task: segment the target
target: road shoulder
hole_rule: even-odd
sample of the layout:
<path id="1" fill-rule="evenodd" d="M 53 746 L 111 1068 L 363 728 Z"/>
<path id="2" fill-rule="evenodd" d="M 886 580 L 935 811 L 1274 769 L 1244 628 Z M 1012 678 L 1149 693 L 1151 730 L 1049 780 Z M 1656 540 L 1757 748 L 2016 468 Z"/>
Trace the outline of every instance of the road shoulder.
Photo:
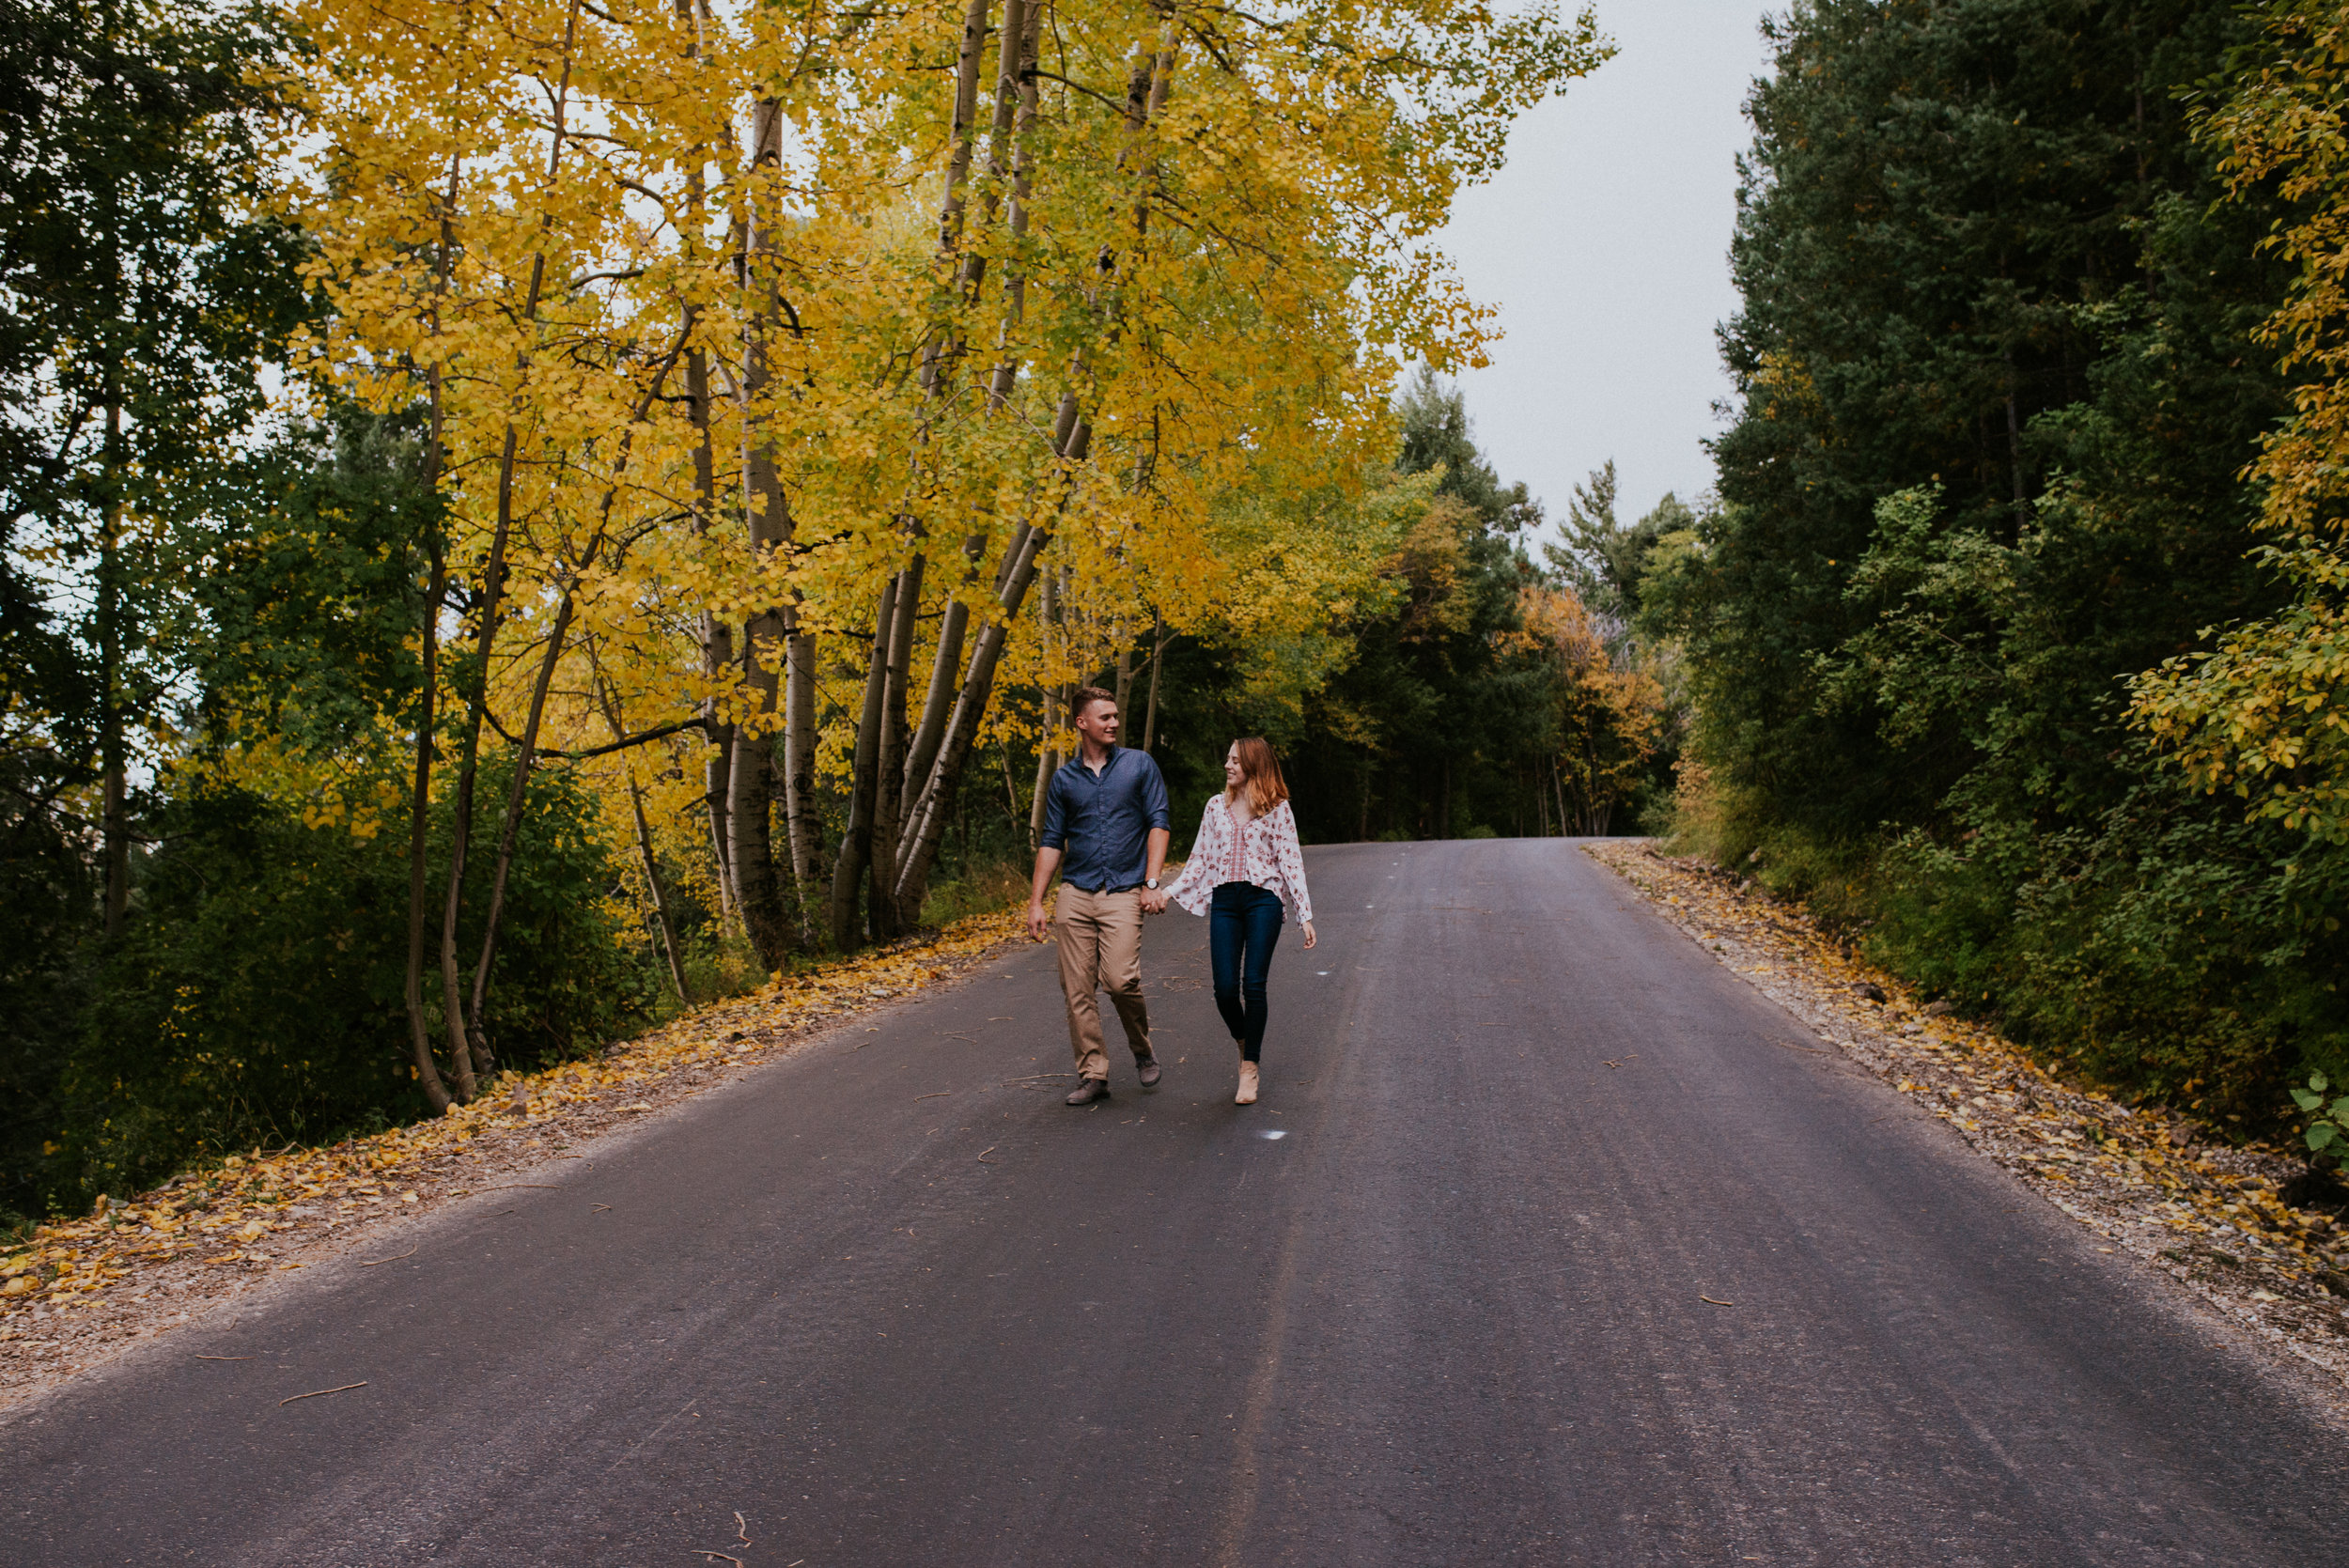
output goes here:
<path id="1" fill-rule="evenodd" d="M 2337 1420 L 2349 1421 L 2349 1217 L 2292 1207 L 2281 1197 L 2305 1166 L 2282 1149 L 2227 1146 L 2158 1108 L 2140 1110 L 2062 1081 L 1991 1030 L 1919 1000 L 1901 981 L 1859 962 L 1802 910 L 1703 861 L 1659 854 L 1653 841 L 1622 839 L 1588 842 L 1583 849 L 1720 963 L 1808 1028 L 1821 1045 L 1909 1096 L 1976 1153 L 1996 1162 L 2098 1238 L 2098 1250 L 2134 1256 L 2149 1273 L 2286 1362 Z"/>
<path id="2" fill-rule="evenodd" d="M 660 1119 L 658 1113 L 855 1027 L 875 1011 L 964 980 L 1020 938 L 1016 911 L 984 915 L 686 1013 L 669 1023 L 587 1058 L 528 1075 L 506 1073 L 471 1104 L 438 1119 L 325 1146 L 227 1157 L 84 1219 L 42 1226 L 27 1244 L 0 1252 L 0 1422 L 13 1421 L 57 1391 L 169 1335 L 212 1321 L 225 1307 L 254 1311 L 323 1265 L 386 1261 L 412 1245 L 423 1222 L 480 1193 L 551 1186 L 568 1161 L 590 1159 Z"/>

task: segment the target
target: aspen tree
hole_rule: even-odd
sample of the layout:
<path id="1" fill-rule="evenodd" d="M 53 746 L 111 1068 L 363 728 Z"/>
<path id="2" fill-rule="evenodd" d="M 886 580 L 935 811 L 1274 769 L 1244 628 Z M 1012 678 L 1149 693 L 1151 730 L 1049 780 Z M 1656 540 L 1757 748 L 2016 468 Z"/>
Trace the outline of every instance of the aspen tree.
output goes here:
<path id="1" fill-rule="evenodd" d="M 1472 359 L 1483 321 L 1426 244 L 1460 182 L 1490 170 L 1511 116 L 1604 56 L 1591 23 L 1438 0 L 1321 7 L 1269 21 L 1170 0 L 1054 8 L 1037 0 L 942 0 L 887 13 L 815 2 L 723 16 L 689 0 L 398 8 L 303 0 L 318 65 L 308 84 L 324 146 L 303 204 L 333 315 L 318 336 L 320 370 L 380 408 L 432 403 L 452 582 L 474 583 L 454 800 L 464 809 L 482 727 L 512 738 L 509 831 L 532 764 L 700 730 L 699 800 L 714 888 L 770 969 L 815 926 L 841 944 L 902 929 L 917 917 L 971 753 L 1022 727 L 994 701 L 999 679 L 1048 689 L 1103 667 L 1135 679 L 1129 629 L 1150 617 L 1152 704 L 1167 639 L 1253 596 L 1289 616 L 1323 610 L 1248 576 L 1274 557 L 1232 533 L 1235 490 L 1355 486 L 1388 439 L 1386 396 L 1400 358 Z M 492 915 L 466 993 L 452 962 L 466 873 L 452 863 L 443 912 L 443 1031 L 452 1076 L 487 1064 L 477 1029 L 491 981 Z M 834 786 L 847 795 L 846 833 L 823 893 L 819 801 Z M 615 830 L 636 836 L 637 787 L 614 768 L 607 798 Z M 430 802 L 428 715 L 419 736 L 412 828 Z M 606 689 L 647 727 L 604 743 Z M 1053 586 L 1052 643 L 1027 608 L 1040 573 Z M 779 789 L 789 853 L 779 856 L 769 824 Z"/>

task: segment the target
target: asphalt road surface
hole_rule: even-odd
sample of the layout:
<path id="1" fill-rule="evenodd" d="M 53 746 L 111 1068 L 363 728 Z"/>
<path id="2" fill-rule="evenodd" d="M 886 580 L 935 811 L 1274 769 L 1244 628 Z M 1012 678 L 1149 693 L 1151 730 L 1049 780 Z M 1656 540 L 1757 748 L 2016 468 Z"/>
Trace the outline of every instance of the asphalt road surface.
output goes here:
<path id="1" fill-rule="evenodd" d="M 1026 952 L 692 1102 L 539 1190 L 477 1197 L 422 1225 L 413 1259 L 370 1269 L 332 1263 L 239 1323 L 199 1327 L 0 1430 L 0 1562 L 273 1564 L 2310 1564 L 2341 1560 L 2345 1450 L 2253 1358 L 1880 1084 L 1843 1065 L 1563 841 L 1338 846 L 1309 854 L 1323 942 L 1310 955 L 1289 931 L 1274 963 L 1264 1102 L 1233 1107 L 1234 1055 L 1206 989 L 1205 923 L 1175 913 L 1152 923 L 1144 953 L 1166 1082 L 1145 1095 L 1119 1051 L 1109 1103 L 1064 1109 L 1066 1040 L 1050 953 Z M 364 1381 L 364 1390 L 279 1405 L 286 1394 Z"/>

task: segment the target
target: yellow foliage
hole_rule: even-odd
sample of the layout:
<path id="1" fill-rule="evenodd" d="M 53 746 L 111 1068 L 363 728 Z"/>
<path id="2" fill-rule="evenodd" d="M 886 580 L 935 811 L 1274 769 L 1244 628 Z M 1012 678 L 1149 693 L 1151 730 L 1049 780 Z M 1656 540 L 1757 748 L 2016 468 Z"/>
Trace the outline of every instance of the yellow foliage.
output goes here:
<path id="1" fill-rule="evenodd" d="M 1530 586 L 1519 591 L 1517 643 L 1552 660 L 1559 677 L 1557 779 L 1563 809 L 1589 832 L 1605 833 L 1612 808 L 1627 796 L 1655 751 L 1665 705 L 1664 686 L 1636 649 L 1611 650 L 1604 629 L 1572 588 Z"/>
<path id="2" fill-rule="evenodd" d="M 313 67 L 291 86 L 310 111 L 289 201 L 319 245 L 315 275 L 334 307 L 307 351 L 320 376 L 379 407 L 433 407 L 456 568 L 476 575 L 508 521 L 507 613 L 493 673 L 493 712 L 514 732 L 536 678 L 537 646 L 570 607 L 545 742 L 560 750 L 609 739 L 592 694 L 600 679 L 648 727 L 715 701 L 724 721 L 749 714 L 732 670 L 705 675 L 697 629 L 787 602 L 818 641 L 830 710 L 854 714 L 853 673 L 881 584 L 921 550 L 973 567 L 928 574 L 923 637 L 950 596 L 997 619 L 993 566 L 1024 526 L 1051 528 L 1050 562 L 1066 571 L 1064 631 L 1050 647 L 1027 620 L 1014 624 L 1003 679 L 1044 684 L 1097 671 L 1157 616 L 1183 630 L 1238 614 L 1271 633 L 1310 631 L 1356 580 L 1324 537 L 1278 551 L 1233 551 L 1227 498 L 1245 489 L 1344 494 L 1388 447 L 1387 393 L 1404 357 L 1475 364 L 1486 321 L 1429 243 L 1459 186 L 1491 171 L 1512 116 L 1605 56 L 1590 21 L 1440 0 L 1321 8 L 1284 19 L 1152 0 L 1049 10 L 1052 63 L 1023 122 L 988 68 L 961 121 L 950 70 L 968 10 L 996 27 L 1001 7 L 783 5 L 737 11 L 636 3 L 299 0 Z M 789 550 L 754 550 L 739 524 L 751 456 L 770 457 L 791 518 Z M 1072 401 L 1093 438 L 1081 465 L 1055 449 L 1056 417 Z M 711 367 L 707 447 L 680 367 L 696 353 Z M 680 738 L 655 785 L 681 804 L 696 771 Z M 834 727 L 821 756 L 842 770 L 851 743 Z"/>
<path id="3" fill-rule="evenodd" d="M 2213 650 L 2170 660 L 2137 681 L 2131 720 L 2174 750 L 2191 778 L 2207 789 L 2230 788 L 2251 802 L 2254 813 L 2338 843 L 2349 837 L 2349 5 L 2337 2 L 2279 8 L 2267 16 L 2269 56 L 2205 123 L 2235 191 L 2270 185 L 2298 210 L 2267 242 L 2301 269 L 2285 303 L 2264 323 L 2261 336 L 2280 349 L 2279 366 L 2313 373 L 2295 393 L 2295 414 L 2268 438 L 2247 475 L 2262 489 L 2264 558 L 2296 586 L 2295 602 L 2279 614 L 2225 631 Z"/>

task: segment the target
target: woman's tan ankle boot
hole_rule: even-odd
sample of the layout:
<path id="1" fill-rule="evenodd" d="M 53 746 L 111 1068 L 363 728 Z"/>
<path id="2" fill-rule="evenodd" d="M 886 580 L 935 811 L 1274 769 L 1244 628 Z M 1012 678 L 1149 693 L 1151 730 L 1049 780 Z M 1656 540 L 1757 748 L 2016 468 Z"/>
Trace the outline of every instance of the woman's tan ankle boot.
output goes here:
<path id="1" fill-rule="evenodd" d="M 1237 1089 L 1235 1103 L 1240 1105 L 1251 1105 L 1256 1102 L 1259 1085 L 1259 1070 L 1257 1063 L 1243 1061 L 1240 1064 Z"/>

